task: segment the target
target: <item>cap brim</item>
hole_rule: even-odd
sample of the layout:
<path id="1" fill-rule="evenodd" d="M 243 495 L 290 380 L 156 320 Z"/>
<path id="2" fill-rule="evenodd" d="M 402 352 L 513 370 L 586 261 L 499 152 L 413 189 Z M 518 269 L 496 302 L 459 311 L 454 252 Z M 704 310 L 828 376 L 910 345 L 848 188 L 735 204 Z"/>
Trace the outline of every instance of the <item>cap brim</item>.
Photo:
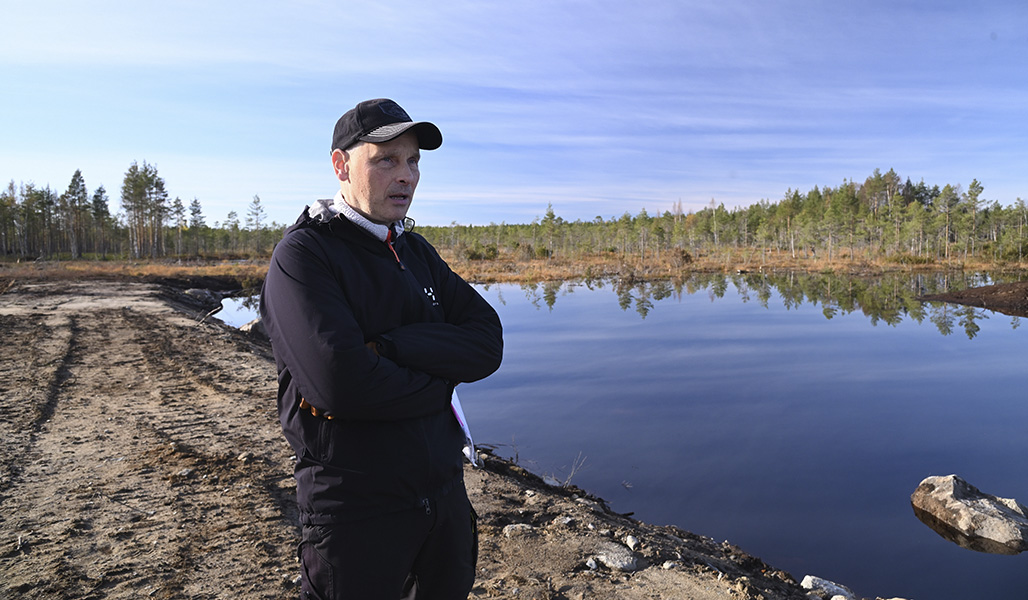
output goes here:
<path id="1" fill-rule="evenodd" d="M 373 143 L 380 143 L 389 141 L 396 138 L 413 128 L 418 138 L 420 150 L 433 150 L 439 148 L 442 142 L 442 136 L 440 130 L 433 124 L 429 122 L 399 122 L 380 127 L 357 139 L 361 141 Z"/>

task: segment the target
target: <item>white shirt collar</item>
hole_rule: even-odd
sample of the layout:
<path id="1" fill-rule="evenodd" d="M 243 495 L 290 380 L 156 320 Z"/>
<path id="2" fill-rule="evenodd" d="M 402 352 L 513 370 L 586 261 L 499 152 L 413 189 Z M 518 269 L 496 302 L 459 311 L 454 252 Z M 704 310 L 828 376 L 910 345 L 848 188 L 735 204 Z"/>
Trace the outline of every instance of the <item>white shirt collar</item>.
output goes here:
<path id="1" fill-rule="evenodd" d="M 308 214 L 315 220 L 326 222 L 340 214 L 356 225 L 367 231 L 382 242 L 386 241 L 391 226 L 373 223 L 346 203 L 341 190 L 339 190 L 332 201 L 322 199 L 315 202 L 308 210 Z M 403 220 L 391 224 L 396 239 L 404 233 Z"/>

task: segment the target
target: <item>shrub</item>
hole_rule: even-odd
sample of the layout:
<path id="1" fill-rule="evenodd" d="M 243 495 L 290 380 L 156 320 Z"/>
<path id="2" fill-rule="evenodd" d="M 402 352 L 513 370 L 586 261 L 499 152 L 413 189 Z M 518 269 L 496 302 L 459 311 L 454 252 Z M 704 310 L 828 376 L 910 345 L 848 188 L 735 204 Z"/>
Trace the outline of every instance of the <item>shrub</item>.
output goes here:
<path id="1" fill-rule="evenodd" d="M 694 260 L 692 256 L 687 250 L 680 248 L 673 250 L 669 253 L 669 261 L 672 267 L 678 268 L 688 264 L 691 264 Z"/>
<path id="2" fill-rule="evenodd" d="M 934 258 L 931 256 L 918 256 L 907 253 L 902 253 L 890 256 L 887 260 L 896 264 L 911 265 L 925 265 L 934 263 Z"/>
<path id="3" fill-rule="evenodd" d="M 469 247 L 463 249 L 463 254 L 466 259 L 471 260 L 493 260 L 499 257 L 499 250 L 495 244 L 491 244 L 484 246 L 479 242 L 476 241 Z"/>

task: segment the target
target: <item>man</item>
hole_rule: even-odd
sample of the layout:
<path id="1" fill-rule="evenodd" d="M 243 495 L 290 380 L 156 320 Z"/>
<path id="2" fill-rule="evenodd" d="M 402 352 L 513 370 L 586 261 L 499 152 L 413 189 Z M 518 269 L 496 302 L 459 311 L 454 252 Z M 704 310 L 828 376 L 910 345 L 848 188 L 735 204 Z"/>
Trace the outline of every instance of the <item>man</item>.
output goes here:
<path id="1" fill-rule="evenodd" d="M 308 207 L 275 248 L 263 290 L 260 310 L 273 344 L 278 373 L 278 410 L 284 433 L 296 454 L 295 474 L 302 532 L 300 547 L 303 598 L 320 599 L 398 600 L 416 582 L 417 599 L 466 599 L 474 581 L 477 540 L 473 513 L 463 484 L 463 433 L 450 404 L 455 384 L 482 379 L 498 369 L 502 354 L 501 324 L 494 310 L 470 285 L 453 273 L 423 237 L 410 231 L 407 215 L 419 177 L 420 150 L 436 150 L 443 140 L 436 125 L 414 121 L 392 100 L 378 99 L 362 102 L 341 117 L 334 128 L 331 160 L 341 188 L 333 200 L 320 200 Z"/>

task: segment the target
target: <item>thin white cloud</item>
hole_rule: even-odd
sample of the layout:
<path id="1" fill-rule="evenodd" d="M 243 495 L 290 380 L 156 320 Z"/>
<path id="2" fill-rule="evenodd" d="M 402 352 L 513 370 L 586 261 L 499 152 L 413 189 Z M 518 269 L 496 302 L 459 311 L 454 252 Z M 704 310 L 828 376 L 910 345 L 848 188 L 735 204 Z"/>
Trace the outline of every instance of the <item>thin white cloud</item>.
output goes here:
<path id="1" fill-rule="evenodd" d="M 569 220 L 665 208 L 679 199 L 699 209 L 713 198 L 728 205 L 780 198 L 786 189 L 828 185 L 892 168 L 915 179 L 978 177 L 1004 203 L 1028 194 L 1022 167 L 1026 158 L 1028 82 L 1028 4 L 1011 1 L 979 6 L 878 0 L 857 4 L 793 0 L 773 3 L 658 0 L 643 10 L 611 0 L 500 3 L 460 2 L 182 2 L 163 4 L 103 0 L 89 3 L 41 1 L 6 7 L 0 60 L 18 92 L 0 96 L 0 176 L 64 188 L 75 168 L 82 168 L 88 184 L 117 187 L 130 160 L 157 161 L 171 188 L 222 211 L 259 193 L 279 221 L 292 220 L 303 202 L 334 191 L 325 159 L 331 125 L 341 112 L 365 97 L 394 96 L 416 118 L 435 120 L 444 131 L 444 147 L 426 163 L 426 178 L 414 210 L 444 225 L 448 208 L 486 222 L 542 213 L 547 203 L 567 207 Z"/>

